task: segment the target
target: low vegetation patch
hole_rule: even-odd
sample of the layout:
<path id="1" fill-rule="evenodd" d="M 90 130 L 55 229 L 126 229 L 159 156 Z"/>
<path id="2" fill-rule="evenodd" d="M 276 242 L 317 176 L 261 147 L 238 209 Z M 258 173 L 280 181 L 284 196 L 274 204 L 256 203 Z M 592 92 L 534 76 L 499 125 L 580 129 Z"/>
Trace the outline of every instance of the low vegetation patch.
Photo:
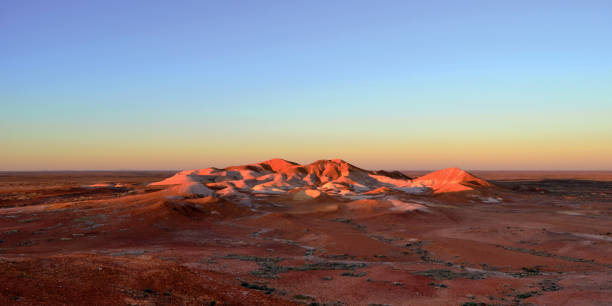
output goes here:
<path id="1" fill-rule="evenodd" d="M 536 291 L 532 291 L 530 292 L 526 292 L 517 294 L 516 297 L 518 299 L 526 299 L 535 295 L 539 293 Z"/>
<path id="2" fill-rule="evenodd" d="M 547 279 L 548 280 L 544 280 L 538 284 L 542 290 L 543 291 L 558 291 L 562 289 L 562 288 L 557 282 L 553 280 Z"/>
<path id="3" fill-rule="evenodd" d="M 358 224 L 354 222 L 354 221 L 350 219 L 340 218 L 336 218 L 331 221 L 338 222 L 349 224 L 356 228 L 358 230 L 362 232 L 364 232 L 366 227 L 363 225 Z"/>
<path id="4" fill-rule="evenodd" d="M 420 275 L 436 279 L 437 280 L 450 280 L 458 278 L 463 278 L 475 280 L 480 279 L 485 279 L 486 277 L 484 273 L 478 272 L 455 272 L 450 270 L 442 269 L 437 269 L 433 270 L 429 270 L 412 273 L 419 276 Z"/>
<path id="5" fill-rule="evenodd" d="M 277 274 L 284 273 L 291 271 L 301 271 L 324 270 L 347 270 L 351 271 L 368 266 L 364 263 L 353 263 L 331 262 L 321 262 L 305 264 L 300 266 L 281 266 L 277 264 L 285 259 L 284 258 L 274 257 L 268 257 L 246 256 L 234 254 L 228 254 L 222 258 L 228 259 L 232 259 L 255 262 L 259 265 L 259 269 L 249 272 L 253 276 L 264 278 L 278 278 Z"/>
<path id="6" fill-rule="evenodd" d="M 367 272 L 354 273 L 352 272 L 344 272 L 340 274 L 342 275 L 340 276 L 355 277 L 362 277 L 367 275 Z"/>
<path id="7" fill-rule="evenodd" d="M 596 262 L 592 259 L 586 259 L 554 254 L 544 251 L 519 247 L 519 248 L 512 247 L 501 245 L 496 245 L 496 247 L 500 247 L 506 250 L 524 253 L 536 256 L 557 258 L 566 261 L 575 262 L 588 263 L 607 267 L 612 268 L 612 264 L 604 264 Z"/>
<path id="8" fill-rule="evenodd" d="M 294 299 L 303 300 L 315 300 L 315 298 L 311 296 L 299 294 L 293 296 Z"/>
<path id="9" fill-rule="evenodd" d="M 267 285 L 263 284 L 257 284 L 249 283 L 245 281 L 241 281 L 241 286 L 246 288 L 249 289 L 257 290 L 262 291 L 267 294 L 270 294 L 276 290 L 275 288 L 268 287 Z"/>

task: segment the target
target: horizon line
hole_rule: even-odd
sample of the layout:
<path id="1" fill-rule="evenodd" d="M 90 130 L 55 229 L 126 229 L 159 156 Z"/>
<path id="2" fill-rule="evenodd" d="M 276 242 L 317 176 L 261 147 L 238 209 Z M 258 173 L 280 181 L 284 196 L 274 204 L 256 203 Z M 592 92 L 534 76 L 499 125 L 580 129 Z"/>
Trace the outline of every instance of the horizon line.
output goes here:
<path id="1" fill-rule="evenodd" d="M 23 173 L 32 172 L 138 172 L 136 171 L 145 172 L 169 172 L 174 171 L 193 170 L 184 168 L 185 169 L 53 169 L 21 170 L 0 170 L 0 173 L 12 173 L 19 172 Z M 485 171 L 492 172 L 496 171 L 519 172 L 536 172 L 540 171 L 563 172 L 612 172 L 612 169 L 469 169 L 458 167 L 457 168 L 467 171 Z M 408 171 L 436 171 L 454 167 L 443 167 L 445 168 L 427 169 L 400 169 L 402 170 L 394 169 L 364 169 L 368 170 L 401 171 L 399 172 Z M 205 168 L 193 168 L 196 169 L 207 169 Z M 209 168 L 217 168 L 215 167 L 206 167 Z M 218 169 L 224 169 L 223 167 Z"/>

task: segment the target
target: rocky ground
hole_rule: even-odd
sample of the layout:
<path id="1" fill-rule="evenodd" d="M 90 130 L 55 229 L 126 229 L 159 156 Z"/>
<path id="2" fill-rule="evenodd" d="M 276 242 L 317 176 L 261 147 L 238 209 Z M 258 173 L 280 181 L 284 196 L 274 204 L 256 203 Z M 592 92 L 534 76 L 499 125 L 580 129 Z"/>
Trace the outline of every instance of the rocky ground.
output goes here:
<path id="1" fill-rule="evenodd" d="M 169 196 L 166 186 L 148 185 L 173 175 L 167 172 L 3 173 L 0 177 L 0 286 L 0 304 L 33 305 L 79 304 L 86 305 L 493 305 L 535 304 L 540 305 L 612 305 L 612 182 L 600 173 L 576 179 L 567 176 L 519 175 L 515 178 L 490 174 L 493 187 L 486 193 L 469 191 L 417 194 L 388 190 L 370 197 L 350 198 L 327 196 L 295 198 L 286 194 L 251 194 L 249 206 L 218 196 Z"/>

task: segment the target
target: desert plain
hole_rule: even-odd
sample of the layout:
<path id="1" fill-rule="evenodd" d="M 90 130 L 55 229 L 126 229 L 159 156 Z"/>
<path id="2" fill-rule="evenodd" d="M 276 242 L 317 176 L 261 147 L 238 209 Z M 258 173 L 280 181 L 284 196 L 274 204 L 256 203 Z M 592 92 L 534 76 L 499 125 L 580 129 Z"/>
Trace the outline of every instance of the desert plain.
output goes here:
<path id="1" fill-rule="evenodd" d="M 340 160 L 322 160 L 303 165 L 276 159 L 250 165 L 182 171 L 32 172 L 0 172 L 0 305 L 438 305 L 612 305 L 612 172 L 498 171 L 465 171 L 454 168 L 435 171 L 369 171 Z"/>

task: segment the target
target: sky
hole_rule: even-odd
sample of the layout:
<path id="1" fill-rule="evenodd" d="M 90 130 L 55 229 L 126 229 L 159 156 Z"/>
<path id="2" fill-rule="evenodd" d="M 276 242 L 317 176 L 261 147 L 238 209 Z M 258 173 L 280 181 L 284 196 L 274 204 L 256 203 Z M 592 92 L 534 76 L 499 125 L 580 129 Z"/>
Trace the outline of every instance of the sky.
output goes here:
<path id="1" fill-rule="evenodd" d="M 363 168 L 417 170 L 457 167 L 476 170 L 612 170 L 612 1 L 246 1 L 8 1 L 0 1 L 0 170 L 172 169 L 188 169 L 251 163 L 279 157 L 305 164 L 320 159 L 341 158 Z"/>

